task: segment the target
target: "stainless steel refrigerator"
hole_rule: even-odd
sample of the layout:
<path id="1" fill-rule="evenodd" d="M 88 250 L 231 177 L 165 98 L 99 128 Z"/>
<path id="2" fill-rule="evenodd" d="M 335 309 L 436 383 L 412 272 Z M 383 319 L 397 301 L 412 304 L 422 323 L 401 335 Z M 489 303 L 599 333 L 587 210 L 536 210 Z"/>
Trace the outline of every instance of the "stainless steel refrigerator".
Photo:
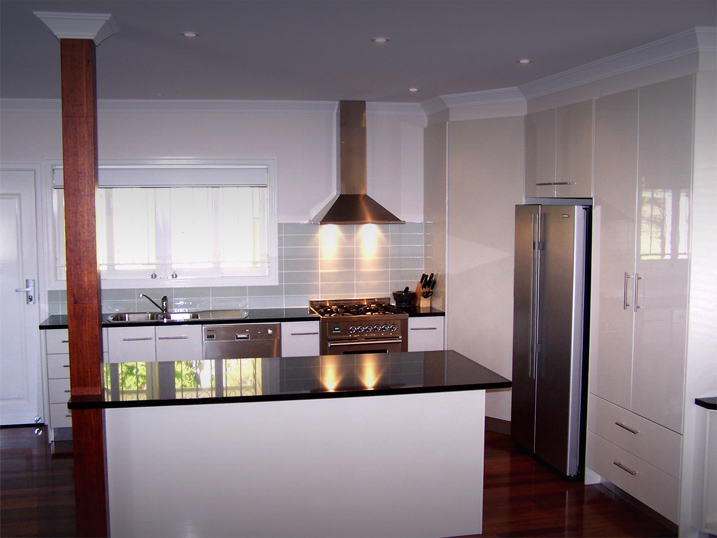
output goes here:
<path id="1" fill-rule="evenodd" d="M 516 209 L 515 237 L 514 309 L 511 434 L 515 441 L 566 476 L 575 476 L 583 472 L 584 419 L 586 395 L 588 306 L 589 282 L 590 206 L 577 205 L 518 205 Z"/>

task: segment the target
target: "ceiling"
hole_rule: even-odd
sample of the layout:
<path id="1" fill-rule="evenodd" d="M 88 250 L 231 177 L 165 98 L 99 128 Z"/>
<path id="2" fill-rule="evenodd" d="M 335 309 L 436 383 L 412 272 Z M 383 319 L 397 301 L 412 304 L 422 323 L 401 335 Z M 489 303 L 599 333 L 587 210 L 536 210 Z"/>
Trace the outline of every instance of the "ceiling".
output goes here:
<path id="1" fill-rule="evenodd" d="M 112 14 L 118 31 L 97 47 L 98 99 L 148 99 L 289 100 L 312 101 L 360 100 L 379 102 L 423 103 L 439 96 L 514 87 L 699 26 L 717 26 L 716 0 L 209 0 L 0 0 L 0 96 L 6 98 L 60 99 L 59 43 L 32 11 Z M 189 29 L 200 34 L 191 40 L 181 34 Z M 371 42 L 378 35 L 391 41 L 381 45 Z M 534 60 L 525 66 L 517 62 L 521 57 Z"/>

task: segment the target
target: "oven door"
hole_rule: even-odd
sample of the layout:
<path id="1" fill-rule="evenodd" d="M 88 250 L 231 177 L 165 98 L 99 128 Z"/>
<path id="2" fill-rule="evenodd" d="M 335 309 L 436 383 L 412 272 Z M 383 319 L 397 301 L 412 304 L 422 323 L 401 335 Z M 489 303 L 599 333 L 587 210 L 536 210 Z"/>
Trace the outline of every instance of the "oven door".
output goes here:
<path id="1" fill-rule="evenodd" d="M 342 340 L 326 341 L 322 343 L 322 354 L 331 355 L 356 354 L 367 353 L 384 353 L 405 351 L 401 338 L 390 338 L 386 339 L 364 340 Z"/>

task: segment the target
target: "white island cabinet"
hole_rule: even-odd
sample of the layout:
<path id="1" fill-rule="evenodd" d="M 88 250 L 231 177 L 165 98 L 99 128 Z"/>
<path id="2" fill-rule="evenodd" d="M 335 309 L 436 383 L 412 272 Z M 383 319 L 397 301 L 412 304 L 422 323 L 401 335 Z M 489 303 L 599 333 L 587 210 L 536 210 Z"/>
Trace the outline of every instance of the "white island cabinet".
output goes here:
<path id="1" fill-rule="evenodd" d="M 194 378 L 185 382 L 207 384 L 204 398 L 184 398 L 175 390 L 180 363 L 151 362 L 141 367 L 157 382 L 147 387 L 146 399 L 138 400 L 132 389 L 125 395 L 121 385 L 111 385 L 102 402 L 72 402 L 74 408 L 103 408 L 105 416 L 109 521 L 113 538 L 142 536 L 327 537 L 439 537 L 481 534 L 482 526 L 485 389 L 510 387 L 508 380 L 455 351 L 445 351 L 250 359 L 256 370 L 276 376 L 275 383 L 251 384 L 257 390 L 241 391 L 242 376 L 223 376 L 224 381 Z M 232 361 L 211 360 L 216 372 L 230 372 L 241 366 Z M 210 367 L 196 361 L 198 372 Z"/>

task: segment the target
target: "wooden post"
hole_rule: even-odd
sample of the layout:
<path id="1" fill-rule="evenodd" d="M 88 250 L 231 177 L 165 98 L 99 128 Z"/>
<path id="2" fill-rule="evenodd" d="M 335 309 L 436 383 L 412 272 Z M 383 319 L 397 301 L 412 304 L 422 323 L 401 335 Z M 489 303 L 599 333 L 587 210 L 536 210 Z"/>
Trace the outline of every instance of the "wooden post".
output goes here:
<path id="1" fill-rule="evenodd" d="M 73 398 L 100 397 L 102 393 L 102 355 L 101 300 L 99 267 L 97 258 L 95 202 L 98 171 L 95 43 L 89 39 L 61 39 L 62 128 L 67 274 L 67 293 L 71 394 Z M 77 529 L 78 536 L 108 537 L 104 419 L 103 410 L 73 410 L 72 418 Z"/>

